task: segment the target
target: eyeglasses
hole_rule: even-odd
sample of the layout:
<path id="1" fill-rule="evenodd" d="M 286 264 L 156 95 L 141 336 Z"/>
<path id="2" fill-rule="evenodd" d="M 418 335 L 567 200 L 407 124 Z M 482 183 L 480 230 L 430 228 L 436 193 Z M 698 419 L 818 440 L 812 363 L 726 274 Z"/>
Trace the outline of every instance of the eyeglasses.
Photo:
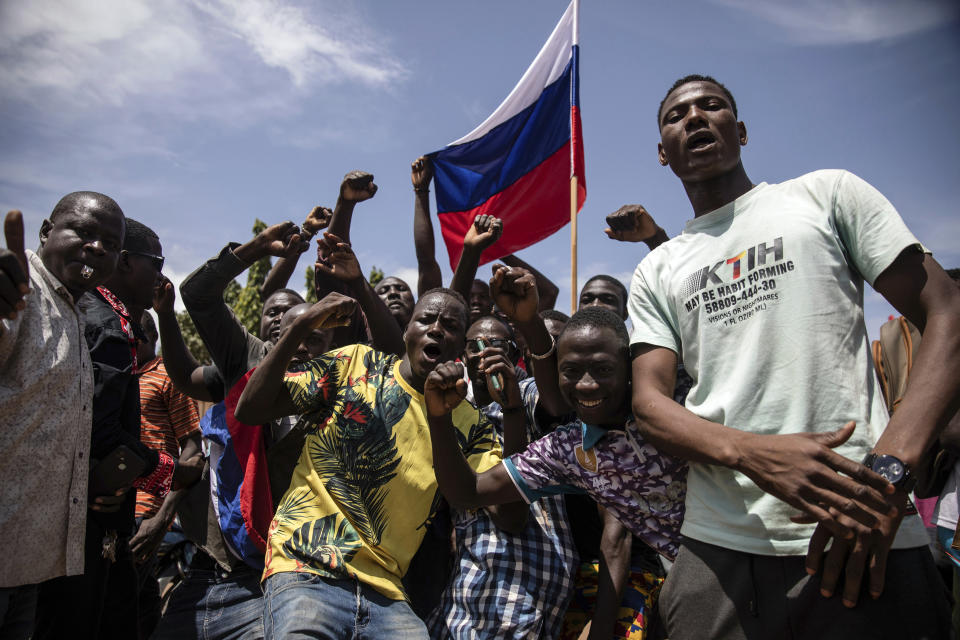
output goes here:
<path id="1" fill-rule="evenodd" d="M 475 355 L 479 354 L 483 349 L 489 346 L 504 350 L 508 352 L 517 347 L 511 339 L 504 339 L 494 338 L 492 339 L 475 339 L 467 341 L 466 350 L 467 354 Z"/>
<path id="2" fill-rule="evenodd" d="M 141 256 L 149 258 L 151 260 L 153 265 L 158 272 L 162 271 L 165 261 L 165 257 L 147 253 L 142 252 L 130 251 L 126 251 L 127 254 Z"/>

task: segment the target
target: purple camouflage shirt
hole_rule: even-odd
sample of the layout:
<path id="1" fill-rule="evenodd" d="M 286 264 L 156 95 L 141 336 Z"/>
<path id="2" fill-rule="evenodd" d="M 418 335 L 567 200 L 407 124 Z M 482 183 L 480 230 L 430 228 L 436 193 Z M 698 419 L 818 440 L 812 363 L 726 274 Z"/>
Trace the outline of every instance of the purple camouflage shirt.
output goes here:
<path id="1" fill-rule="evenodd" d="M 672 560 L 677 554 L 684 512 L 687 466 L 685 462 L 662 453 L 643 439 L 632 420 L 621 430 L 608 430 L 582 423 L 578 418 L 530 444 L 525 451 L 511 456 L 503 462 L 517 488 L 528 503 L 549 495 L 560 493 L 585 493 L 611 512 L 633 533 L 657 551 Z"/>

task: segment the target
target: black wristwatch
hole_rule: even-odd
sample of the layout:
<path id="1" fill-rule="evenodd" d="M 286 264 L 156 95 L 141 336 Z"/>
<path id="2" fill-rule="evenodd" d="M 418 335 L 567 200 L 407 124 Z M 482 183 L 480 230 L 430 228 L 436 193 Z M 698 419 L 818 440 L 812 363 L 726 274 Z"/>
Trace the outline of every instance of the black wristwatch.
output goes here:
<path id="1" fill-rule="evenodd" d="M 889 481 L 897 489 L 908 493 L 912 491 L 917 482 L 908 465 L 895 456 L 887 454 L 879 454 L 871 452 L 863 459 L 862 464 Z"/>

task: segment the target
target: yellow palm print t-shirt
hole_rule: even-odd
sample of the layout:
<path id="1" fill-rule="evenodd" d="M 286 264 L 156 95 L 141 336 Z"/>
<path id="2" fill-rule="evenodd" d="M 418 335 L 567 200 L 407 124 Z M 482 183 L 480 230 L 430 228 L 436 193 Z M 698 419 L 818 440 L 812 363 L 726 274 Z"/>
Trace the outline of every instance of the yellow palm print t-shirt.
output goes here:
<path id="1" fill-rule="evenodd" d="M 423 395 L 412 388 L 399 374 L 400 359 L 359 344 L 328 353 L 286 374 L 285 383 L 297 408 L 310 422 L 310 428 L 290 484 L 278 508 L 270 528 L 264 579 L 277 572 L 307 572 L 331 578 L 354 577 L 392 599 L 404 599 L 401 580 L 436 510 L 440 497 L 432 465 L 432 448 Z M 503 455 L 491 423 L 465 400 L 451 414 L 460 444 L 471 467 L 479 472 L 499 464 Z"/>

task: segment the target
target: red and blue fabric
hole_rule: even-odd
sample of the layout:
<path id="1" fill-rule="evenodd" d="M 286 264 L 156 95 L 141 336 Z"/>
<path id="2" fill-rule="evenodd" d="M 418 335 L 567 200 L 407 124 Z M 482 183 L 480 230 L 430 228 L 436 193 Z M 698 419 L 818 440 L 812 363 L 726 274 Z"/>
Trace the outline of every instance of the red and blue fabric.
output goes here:
<path id="1" fill-rule="evenodd" d="M 214 406 L 205 414 L 200 423 L 203 435 L 209 441 L 210 451 L 211 498 L 225 541 L 233 553 L 251 567 L 262 570 L 269 526 L 274 511 L 269 480 L 262 425 L 247 425 L 237 421 L 233 414 L 236 404 L 252 372 L 249 372 L 231 389 L 224 401 Z"/>
<path id="2" fill-rule="evenodd" d="M 503 234 L 481 257 L 482 264 L 525 248 L 545 238 L 561 228 L 570 220 L 571 177 L 578 177 L 577 210 L 581 208 L 586 197 L 582 132 L 579 103 L 579 49 L 577 33 L 577 6 L 574 0 L 533 62 L 514 89 L 495 111 L 471 133 L 432 155 L 438 216 L 451 265 L 455 269 L 462 251 L 463 238 L 477 215 L 490 214 L 505 221 Z"/>

